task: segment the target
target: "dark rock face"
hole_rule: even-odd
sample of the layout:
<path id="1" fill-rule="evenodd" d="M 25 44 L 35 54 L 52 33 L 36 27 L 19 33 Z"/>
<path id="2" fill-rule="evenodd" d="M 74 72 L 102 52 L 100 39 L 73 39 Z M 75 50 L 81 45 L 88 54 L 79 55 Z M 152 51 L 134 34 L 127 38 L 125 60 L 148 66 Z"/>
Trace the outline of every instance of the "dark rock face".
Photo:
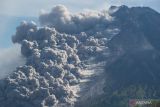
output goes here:
<path id="1" fill-rule="evenodd" d="M 116 12 L 112 13 L 112 15 L 115 19 L 114 25 L 120 27 L 120 33 L 109 41 L 108 45 L 111 51 L 112 56 L 109 60 L 109 64 L 106 65 L 106 73 L 107 77 L 109 76 L 108 80 L 110 84 L 105 88 L 106 94 L 101 102 L 102 106 L 100 107 L 105 107 L 105 105 L 110 105 L 110 107 L 126 107 L 129 99 L 149 99 L 160 98 L 160 89 L 159 85 L 160 79 L 160 27 L 160 14 L 151 9 L 147 7 L 137 7 L 129 8 L 125 6 L 121 6 Z"/>
<path id="2" fill-rule="evenodd" d="M 150 51 L 139 51 L 135 53 L 128 53 L 121 56 L 116 59 L 111 65 L 107 67 L 107 72 L 109 72 L 112 78 L 113 76 L 114 80 L 117 80 L 117 82 L 121 82 L 126 86 L 132 84 L 143 84 L 154 85 L 158 85 L 159 81 L 159 72 L 160 66 L 159 68 L 160 60 L 160 55 L 156 52 L 152 50 L 148 50 Z"/>
<path id="3" fill-rule="evenodd" d="M 114 60 L 108 67 L 107 65 L 107 70 L 111 71 L 115 77 L 116 76 L 121 78 L 120 80 L 124 79 L 129 80 L 136 82 L 135 78 L 136 80 L 137 78 L 137 83 L 141 83 L 147 82 L 151 84 L 152 83 L 158 83 L 159 79 L 159 70 L 160 70 L 158 65 L 160 64 L 160 52 L 159 54 L 160 48 L 159 50 L 160 42 L 159 44 L 160 38 L 160 30 L 159 25 L 160 27 L 160 22 L 159 17 L 160 19 L 160 14 L 149 8 L 138 8 L 132 7 L 134 8 L 129 8 L 125 6 L 121 6 L 119 10 L 112 14 L 116 19 L 116 24 L 119 24 L 120 28 L 121 29 L 119 34 L 112 39 L 109 43 L 109 47 L 113 53 L 115 55 Z M 142 81 L 140 82 L 139 80 L 143 80 L 143 82 Z M 124 76 L 125 78 L 122 77 Z"/>
<path id="4" fill-rule="evenodd" d="M 160 14 L 153 10 L 147 7 L 137 7 L 129 8 L 125 6 L 121 6 L 115 13 L 112 13 L 112 16 L 115 17 L 116 21 L 114 23 L 115 25 L 120 27 L 121 31 L 119 34 L 119 37 L 118 35 L 113 38 L 110 42 L 109 44 L 118 45 L 122 46 L 122 48 L 129 48 L 129 50 L 133 50 L 133 52 L 135 48 L 143 48 L 140 46 L 148 46 L 149 44 L 158 50 L 160 49 L 159 46 L 160 46 L 159 43 L 160 38 L 159 33 L 160 35 L 160 29 L 159 24 L 160 26 L 160 19 L 159 21 L 160 15 Z M 148 42 L 147 44 L 145 43 Z"/>

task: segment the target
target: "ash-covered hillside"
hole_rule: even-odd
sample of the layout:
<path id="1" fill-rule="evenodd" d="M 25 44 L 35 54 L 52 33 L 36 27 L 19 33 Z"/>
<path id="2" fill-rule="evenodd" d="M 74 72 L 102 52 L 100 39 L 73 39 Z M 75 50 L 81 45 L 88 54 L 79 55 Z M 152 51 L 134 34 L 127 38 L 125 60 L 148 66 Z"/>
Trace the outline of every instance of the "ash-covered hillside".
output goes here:
<path id="1" fill-rule="evenodd" d="M 115 61 L 111 61 L 111 64 L 106 67 L 107 70 L 111 70 L 111 75 L 113 72 L 113 76 L 117 76 L 116 79 L 124 80 L 129 80 L 128 83 L 147 84 L 153 85 L 159 83 L 159 75 L 160 53 L 159 55 L 160 47 L 159 49 L 160 43 L 159 44 L 160 38 L 160 14 L 153 10 L 147 7 L 145 8 L 137 7 L 129 8 L 125 6 L 123 6 L 116 12 L 112 14 L 116 19 L 116 24 L 119 24 L 120 31 L 118 35 L 114 37 L 111 41 L 109 41 L 108 45 L 112 52 L 115 57 L 112 59 Z"/>
<path id="2" fill-rule="evenodd" d="M 160 89 L 159 85 L 160 79 L 160 47 L 159 49 L 160 43 L 160 14 L 150 8 L 146 7 L 137 7 L 129 8 L 126 6 L 122 6 L 117 9 L 117 7 L 110 7 L 117 10 L 110 15 L 115 18 L 113 25 L 115 26 L 119 26 L 120 32 L 115 36 L 108 42 L 108 46 L 110 51 L 110 56 L 107 60 L 107 63 L 105 67 L 106 79 L 106 84 L 104 89 L 105 95 L 97 97 L 102 100 L 98 103 L 93 104 L 93 107 L 101 106 L 102 107 L 106 107 L 107 104 L 110 107 L 128 107 L 128 103 L 130 99 L 160 99 Z"/>
<path id="3" fill-rule="evenodd" d="M 26 64 L 17 68 L 14 72 L 4 79 L 0 80 L 0 107 L 77 107 L 123 107 L 127 106 L 128 100 L 132 98 L 160 98 L 158 83 L 159 85 L 160 68 L 159 66 L 160 62 L 159 51 L 160 47 L 159 43 L 160 35 L 160 14 L 147 7 L 137 7 L 129 8 L 126 6 L 117 7 L 113 6 L 107 11 L 102 11 L 98 12 L 96 11 L 84 12 L 76 14 L 71 14 L 66 7 L 60 5 L 53 8 L 51 12 L 42 14 L 39 18 L 41 25 L 40 27 L 33 22 L 23 22 L 17 27 L 15 35 L 12 38 L 13 43 L 17 43 L 21 45 L 21 53 L 26 59 Z"/>

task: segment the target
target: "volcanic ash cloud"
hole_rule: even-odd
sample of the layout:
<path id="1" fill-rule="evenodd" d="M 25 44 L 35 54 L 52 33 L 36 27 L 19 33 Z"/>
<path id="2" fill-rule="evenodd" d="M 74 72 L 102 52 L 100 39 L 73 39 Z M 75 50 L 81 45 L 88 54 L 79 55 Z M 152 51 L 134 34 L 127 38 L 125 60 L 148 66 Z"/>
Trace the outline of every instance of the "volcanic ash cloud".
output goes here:
<path id="1" fill-rule="evenodd" d="M 107 24 L 111 22 L 111 17 L 105 12 L 89 12 L 76 14 L 72 14 L 68 11 L 66 7 L 60 5 L 55 7 L 54 7 L 50 13 L 45 13 L 40 16 L 40 22 L 45 27 L 39 27 L 33 22 L 28 23 L 24 21 L 18 26 L 15 34 L 12 38 L 13 43 L 19 43 L 21 46 L 21 54 L 26 58 L 26 62 L 24 66 L 18 67 L 11 75 L 4 79 L 0 81 L 0 97 L 1 107 L 50 107 L 68 107 L 73 106 L 76 101 L 78 96 L 76 91 L 79 90 L 72 87 L 77 86 L 83 78 L 83 74 L 82 72 L 85 68 L 85 64 L 84 62 L 88 59 L 102 54 L 108 40 L 105 35 L 108 30 L 106 30 L 108 25 Z"/>

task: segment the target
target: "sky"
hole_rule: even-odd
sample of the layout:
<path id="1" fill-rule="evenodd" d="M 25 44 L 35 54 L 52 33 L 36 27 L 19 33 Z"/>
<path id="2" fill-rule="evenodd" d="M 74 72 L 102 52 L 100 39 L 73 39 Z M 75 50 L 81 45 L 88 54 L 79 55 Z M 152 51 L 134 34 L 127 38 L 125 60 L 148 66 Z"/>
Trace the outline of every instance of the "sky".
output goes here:
<path id="1" fill-rule="evenodd" d="M 85 9 L 92 9 L 97 10 L 106 8 L 110 6 L 111 5 L 121 5 L 123 4 L 131 6 L 149 6 L 159 11 L 160 11 L 160 5 L 159 7 L 160 1 L 160 0 L 1 0 L 0 3 L 0 14 L 6 15 L 19 16 L 37 16 L 40 14 L 40 10 L 44 9 L 45 10 L 49 10 L 54 6 L 58 4 L 62 4 L 66 6 L 70 10 L 73 12 L 81 11 Z"/>
<path id="2" fill-rule="evenodd" d="M 37 15 L 41 12 L 39 11 L 43 9 L 45 10 L 49 10 L 53 7 L 58 4 L 62 4 L 66 6 L 70 11 L 71 9 L 73 13 L 74 12 L 80 11 L 84 9 L 98 9 L 104 7 L 104 2 L 105 4 L 106 0 L 102 0 L 100 3 L 99 0 L 78 0 L 80 1 L 76 0 L 1 0 L 0 7 L 0 14 L 4 14 L 20 16 L 25 16 L 23 15 L 32 16 L 39 16 Z"/>

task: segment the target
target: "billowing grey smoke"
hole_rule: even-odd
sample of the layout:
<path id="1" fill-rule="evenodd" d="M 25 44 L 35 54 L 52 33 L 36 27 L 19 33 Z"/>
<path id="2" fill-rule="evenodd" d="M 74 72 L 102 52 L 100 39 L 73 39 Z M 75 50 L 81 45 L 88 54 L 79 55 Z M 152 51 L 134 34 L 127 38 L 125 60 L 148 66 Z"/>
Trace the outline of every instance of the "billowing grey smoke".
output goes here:
<path id="1" fill-rule="evenodd" d="M 98 12 L 94 11 L 87 12 L 76 14 L 74 15 L 69 12 L 67 8 L 61 5 L 57 5 L 59 6 L 54 7 L 50 13 L 45 13 L 41 15 L 39 19 L 40 19 L 40 23 L 43 25 L 48 25 L 56 28 L 57 31 L 71 34 L 76 33 L 84 32 L 92 30 L 92 32 L 98 30 L 99 30 L 103 27 L 107 26 L 108 20 L 109 20 L 113 19 L 105 12 L 107 11 L 102 12 Z"/>
<path id="2" fill-rule="evenodd" d="M 15 34 L 12 39 L 14 43 L 18 43 L 21 44 L 21 52 L 23 56 L 27 58 L 26 64 L 17 68 L 10 76 L 3 80 L 0 80 L 0 97 L 1 107 L 64 107 L 68 107 L 73 106 L 77 99 L 80 95 L 78 87 L 81 83 L 81 80 L 83 80 L 85 72 L 84 73 L 85 66 L 85 62 L 92 57 L 97 57 L 103 54 L 106 48 L 106 44 L 109 38 L 115 35 L 115 32 L 118 32 L 118 29 L 112 27 L 112 29 L 106 24 L 111 22 L 108 14 L 105 12 L 94 12 L 82 13 L 74 15 L 69 12 L 65 7 L 60 5 L 53 8 L 52 13 L 47 13 L 40 16 L 41 23 L 48 26 L 43 27 L 39 27 L 33 22 L 29 23 L 27 22 L 23 22 L 18 26 Z M 94 35 L 87 35 L 88 32 L 93 32 Z"/>

